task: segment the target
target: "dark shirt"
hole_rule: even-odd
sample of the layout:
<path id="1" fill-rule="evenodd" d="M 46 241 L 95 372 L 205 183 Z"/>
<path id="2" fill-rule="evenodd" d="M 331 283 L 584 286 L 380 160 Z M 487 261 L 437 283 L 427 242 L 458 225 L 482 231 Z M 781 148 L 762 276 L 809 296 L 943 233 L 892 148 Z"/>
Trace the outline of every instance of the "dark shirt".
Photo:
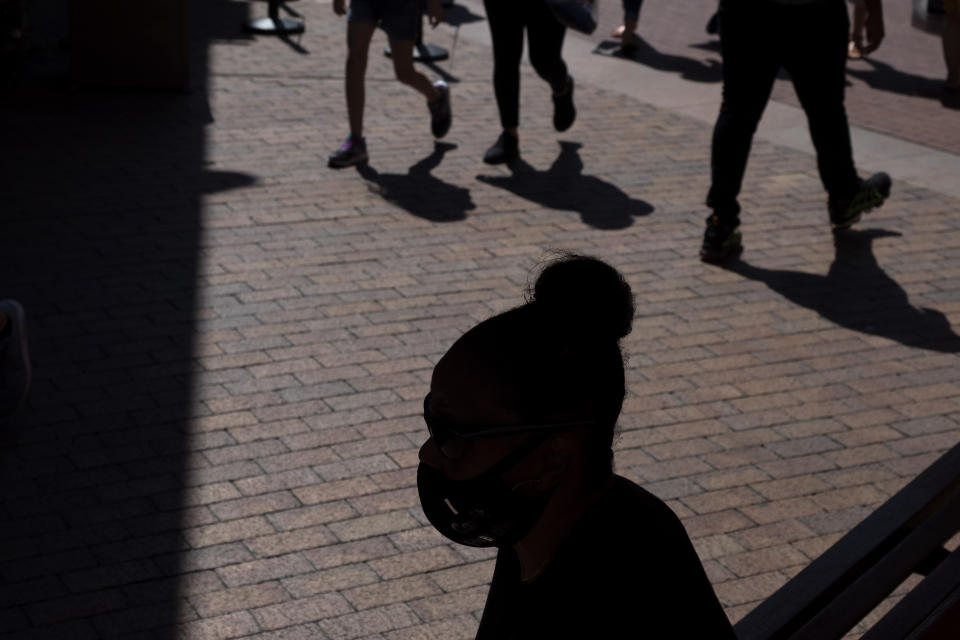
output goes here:
<path id="1" fill-rule="evenodd" d="M 615 475 L 613 487 L 585 512 L 544 572 L 528 584 L 522 581 L 518 556 L 512 548 L 501 549 L 476 640 L 596 639 L 601 638 L 695 640 L 737 640 L 681 522 L 665 503 L 627 479 Z"/>

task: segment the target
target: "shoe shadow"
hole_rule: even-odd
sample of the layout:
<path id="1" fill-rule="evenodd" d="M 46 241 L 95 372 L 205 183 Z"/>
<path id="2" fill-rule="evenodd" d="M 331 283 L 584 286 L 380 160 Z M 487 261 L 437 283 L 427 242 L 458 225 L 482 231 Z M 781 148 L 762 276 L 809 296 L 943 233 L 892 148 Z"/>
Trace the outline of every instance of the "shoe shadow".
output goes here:
<path id="1" fill-rule="evenodd" d="M 814 310 L 826 319 L 840 326 L 867 334 L 888 338 L 904 345 L 946 353 L 960 352 L 960 337 L 952 330 L 948 318 L 941 312 L 934 309 L 918 308 L 911 305 L 904 289 L 881 268 L 873 253 L 872 243 L 875 238 L 900 237 L 901 233 L 880 229 L 842 231 L 835 234 L 835 258 L 826 276 L 786 270 L 766 269 L 738 260 L 722 267 L 744 277 L 763 283 L 795 304 Z"/>
<path id="2" fill-rule="evenodd" d="M 684 56 L 663 53 L 657 50 L 638 35 L 635 39 L 635 46 L 625 50 L 619 41 L 605 40 L 599 43 L 592 53 L 603 55 L 628 59 L 660 71 L 671 73 L 676 73 L 685 79 L 696 82 L 707 83 L 716 83 L 722 81 L 722 65 L 718 60 L 710 59 L 705 62 Z"/>
<path id="3" fill-rule="evenodd" d="M 385 200 L 407 211 L 413 215 L 434 222 L 454 222 L 466 219 L 468 211 L 476 208 L 472 200 L 469 189 L 450 184 L 433 176 L 430 172 L 440 164 L 444 155 L 449 151 L 456 148 L 455 144 L 436 142 L 432 153 L 409 168 L 406 174 L 380 173 L 366 162 L 357 166 L 357 172 L 366 180 L 371 191 L 377 193 Z"/>
<path id="4" fill-rule="evenodd" d="M 547 171 L 538 171 L 520 158 L 508 164 L 511 176 L 476 176 L 479 181 L 511 192 L 521 197 L 551 209 L 577 211 L 584 223 L 599 229 L 612 230 L 623 229 L 632 225 L 636 217 L 648 216 L 655 208 L 645 201 L 631 198 L 615 185 L 590 175 L 583 175 L 583 162 L 579 155 L 580 143 L 560 141 L 561 152 Z"/>

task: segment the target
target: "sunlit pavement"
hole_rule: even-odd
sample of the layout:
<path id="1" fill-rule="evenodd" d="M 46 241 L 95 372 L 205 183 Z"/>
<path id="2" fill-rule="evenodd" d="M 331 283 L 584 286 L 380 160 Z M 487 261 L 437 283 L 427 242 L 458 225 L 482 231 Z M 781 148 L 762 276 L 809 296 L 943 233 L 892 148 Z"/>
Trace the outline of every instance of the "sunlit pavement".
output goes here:
<path id="1" fill-rule="evenodd" d="M 604 2 L 602 27 L 593 38 L 570 35 L 566 47 L 580 115 L 571 131 L 553 132 L 549 89 L 524 65 L 518 173 L 480 161 L 499 131 L 482 3 L 470 0 L 449 13 L 461 26 L 442 25 L 426 37 L 454 54 L 439 66 L 451 81 L 455 124 L 445 140 L 435 145 L 422 98 L 393 80 L 382 32 L 373 39 L 367 85 L 368 167 L 333 171 L 325 160 L 348 133 L 343 102 L 344 23 L 325 1 L 290 4 L 308 23 L 303 39 L 248 38 L 238 29 L 246 3 L 212 2 L 195 23 L 210 44 L 192 96 L 72 96 L 65 103 L 17 112 L 10 133 L 16 161 L 7 160 L 10 221 L 0 244 L 12 267 L 0 276 L 0 297 L 18 297 L 30 312 L 36 381 L 28 411 L 4 427 L 0 516 L 0 629 L 7 637 L 266 638 L 473 638 L 485 598 L 494 553 L 447 544 L 420 512 L 415 484 L 418 447 L 427 435 L 419 415 L 434 363 L 464 329 L 521 301 L 530 270 L 554 248 L 604 257 L 624 272 L 636 292 L 638 318 L 625 344 L 629 386 L 616 458 L 617 470 L 666 500 L 687 526 L 730 619 L 738 620 L 960 438 L 960 284 L 960 228 L 956 180 L 936 179 L 957 165 L 959 115 L 928 98 L 895 94 L 852 78 L 849 103 L 859 166 L 893 173 L 893 196 L 835 243 L 801 115 L 780 85 L 754 146 L 742 197 L 745 254 L 726 270 L 697 260 L 706 209 L 710 135 L 719 97 L 719 58 L 702 29 L 710 10 L 694 0 L 645 6 L 640 26 L 655 53 L 637 63 L 594 52 L 617 18 L 617 2 Z M 888 8 L 888 63 L 939 79 L 939 42 L 902 25 L 904 8 Z M 913 101 L 939 121 L 936 138 L 918 120 Z"/>

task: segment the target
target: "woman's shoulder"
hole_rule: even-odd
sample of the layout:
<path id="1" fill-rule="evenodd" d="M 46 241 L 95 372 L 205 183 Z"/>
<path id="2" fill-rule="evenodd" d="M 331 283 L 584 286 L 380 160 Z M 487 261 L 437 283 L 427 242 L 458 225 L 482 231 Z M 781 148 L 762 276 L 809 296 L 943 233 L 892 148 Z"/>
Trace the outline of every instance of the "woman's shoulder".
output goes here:
<path id="1" fill-rule="evenodd" d="M 616 514 L 619 519 L 641 521 L 647 525 L 656 524 L 661 526 L 673 528 L 678 526 L 682 527 L 679 519 L 666 503 L 661 499 L 634 482 L 622 476 L 614 475 L 611 488 L 606 497 L 606 508 Z"/>

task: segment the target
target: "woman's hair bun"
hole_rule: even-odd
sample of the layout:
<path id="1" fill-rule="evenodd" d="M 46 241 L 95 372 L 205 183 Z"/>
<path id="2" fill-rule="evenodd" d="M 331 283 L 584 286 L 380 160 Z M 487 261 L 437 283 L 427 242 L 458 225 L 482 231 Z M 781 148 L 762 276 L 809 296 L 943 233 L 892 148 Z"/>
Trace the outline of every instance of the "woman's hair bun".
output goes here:
<path id="1" fill-rule="evenodd" d="M 580 339 L 608 339 L 619 340 L 630 333 L 634 314 L 634 302 L 631 288 L 619 271 L 599 259 L 577 254 L 566 254 L 546 264 L 537 279 L 530 296 L 530 301 L 540 307 L 556 325 L 568 327 L 581 333 Z"/>

